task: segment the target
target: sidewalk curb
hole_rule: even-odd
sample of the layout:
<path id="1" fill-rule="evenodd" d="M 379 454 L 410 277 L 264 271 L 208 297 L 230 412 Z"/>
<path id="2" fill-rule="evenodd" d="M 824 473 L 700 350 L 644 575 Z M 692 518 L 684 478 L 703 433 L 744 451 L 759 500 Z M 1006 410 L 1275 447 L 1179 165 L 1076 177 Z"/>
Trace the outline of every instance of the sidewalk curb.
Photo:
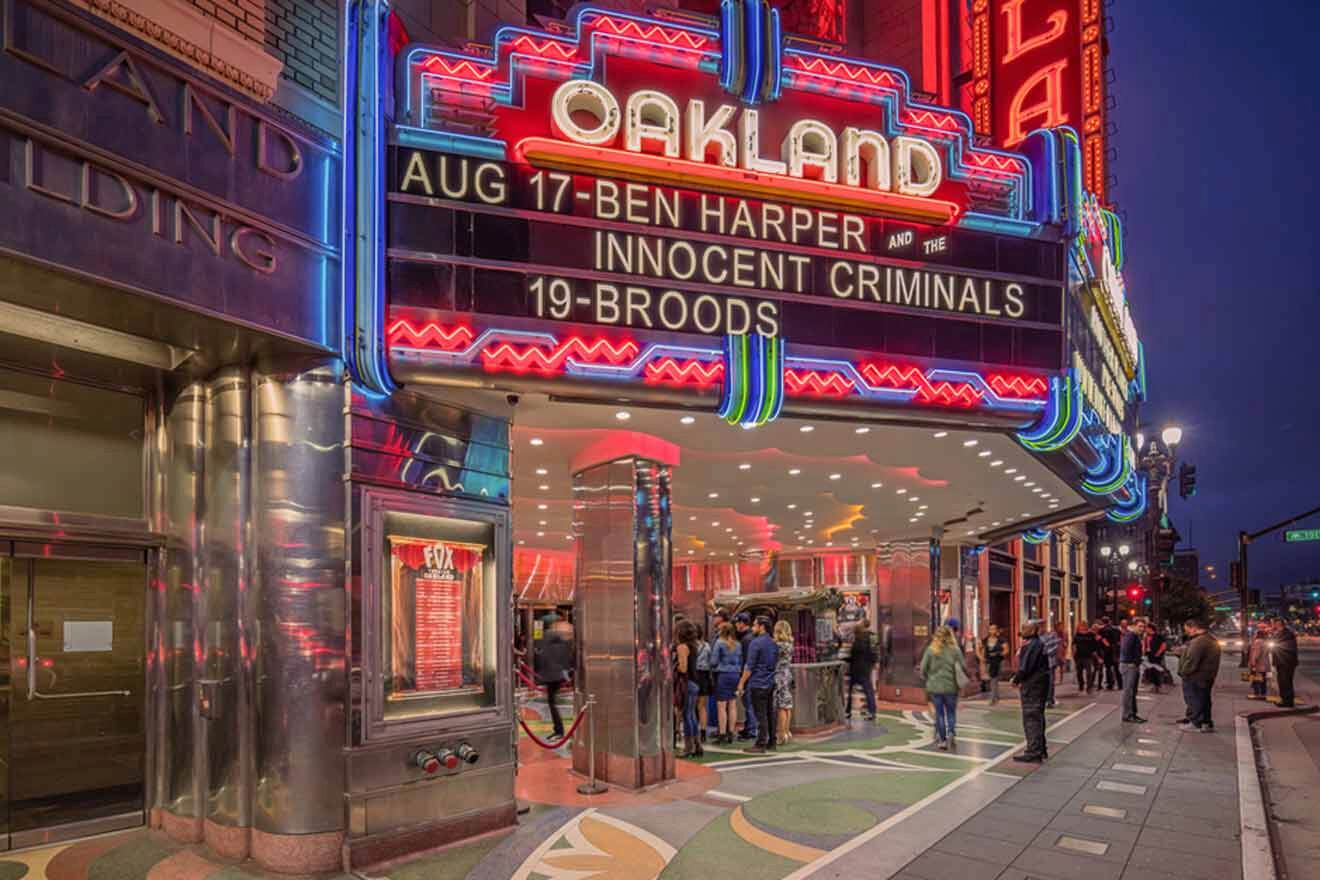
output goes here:
<path id="1" fill-rule="evenodd" d="M 1261 752 L 1254 735 L 1254 725 L 1262 721 L 1285 717 L 1314 714 L 1320 711 L 1320 705 L 1313 704 L 1308 706 L 1237 713 L 1235 726 L 1238 772 L 1239 805 L 1243 877 L 1262 880 L 1278 880 L 1279 849 L 1275 824 L 1266 808 L 1268 786 L 1265 770 L 1261 763 Z"/>

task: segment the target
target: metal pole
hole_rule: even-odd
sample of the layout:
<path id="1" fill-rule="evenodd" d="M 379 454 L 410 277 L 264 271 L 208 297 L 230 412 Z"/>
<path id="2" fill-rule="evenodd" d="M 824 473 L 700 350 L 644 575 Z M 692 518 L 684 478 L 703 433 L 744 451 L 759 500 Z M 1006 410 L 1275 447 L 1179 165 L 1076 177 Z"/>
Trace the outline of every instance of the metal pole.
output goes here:
<path id="1" fill-rule="evenodd" d="M 596 781 L 595 762 L 594 733 L 596 724 L 593 709 L 596 702 L 594 694 L 589 694 L 584 708 L 586 712 L 591 712 L 593 716 L 589 719 L 588 734 L 588 763 L 589 777 L 587 782 L 580 785 L 576 789 L 578 793 L 585 795 L 597 795 L 607 791 L 609 787 Z"/>
<path id="2" fill-rule="evenodd" d="M 1241 636 L 1244 641 L 1244 647 L 1240 657 L 1239 667 L 1244 669 L 1247 665 L 1247 632 L 1249 623 L 1248 590 L 1248 545 L 1251 539 L 1246 531 L 1241 531 L 1238 538 L 1239 588 L 1239 598 L 1241 621 Z"/>

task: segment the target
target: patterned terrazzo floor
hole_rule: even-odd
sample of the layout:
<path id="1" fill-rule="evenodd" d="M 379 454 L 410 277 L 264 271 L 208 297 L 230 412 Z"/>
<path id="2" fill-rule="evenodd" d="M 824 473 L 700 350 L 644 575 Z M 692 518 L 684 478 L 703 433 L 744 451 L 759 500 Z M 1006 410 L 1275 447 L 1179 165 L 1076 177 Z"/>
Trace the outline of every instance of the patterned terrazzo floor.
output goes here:
<path id="1" fill-rule="evenodd" d="M 1020 742 L 1020 716 L 1015 703 L 994 707 L 975 700 L 959 706 L 959 743 L 955 754 L 936 750 L 929 713 L 909 708 L 884 708 L 873 721 L 854 720 L 849 728 L 827 737 L 793 740 L 771 755 L 747 755 L 741 742 L 732 747 L 707 746 L 704 758 L 680 762 L 677 781 L 638 795 L 616 790 L 592 800 L 576 794 L 577 778 L 569 774 L 567 748 L 548 753 L 522 738 L 518 796 L 533 806 L 512 831 L 364 873 L 374 880 L 700 880 L 729 871 L 741 878 L 780 880 L 945 790 L 992 767 L 999 777 L 1016 772 L 1011 763 L 997 763 Z M 155 832 L 137 830 L 0 856 L 0 880 L 268 880 L 253 868 L 220 863 L 199 847 L 183 846 Z M 525 703 L 522 716 L 537 735 L 549 739 L 551 732 L 544 700 Z M 1055 722 L 1083 704 L 1072 701 L 1050 715 Z"/>

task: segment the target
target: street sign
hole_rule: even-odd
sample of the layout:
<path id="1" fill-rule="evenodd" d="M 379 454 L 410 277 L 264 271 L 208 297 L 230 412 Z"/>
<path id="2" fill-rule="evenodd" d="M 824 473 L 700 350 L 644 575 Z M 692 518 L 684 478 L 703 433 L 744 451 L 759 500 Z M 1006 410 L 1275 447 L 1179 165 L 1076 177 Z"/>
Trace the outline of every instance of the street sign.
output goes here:
<path id="1" fill-rule="evenodd" d="M 1231 606 L 1225 605 L 1218 605 L 1214 607 L 1214 611 L 1221 612 L 1226 612 L 1232 610 Z"/>
<path id="2" fill-rule="evenodd" d="M 1297 542 L 1320 541 L 1320 528 L 1308 529 L 1289 530 L 1285 532 L 1284 538 L 1286 542 Z"/>

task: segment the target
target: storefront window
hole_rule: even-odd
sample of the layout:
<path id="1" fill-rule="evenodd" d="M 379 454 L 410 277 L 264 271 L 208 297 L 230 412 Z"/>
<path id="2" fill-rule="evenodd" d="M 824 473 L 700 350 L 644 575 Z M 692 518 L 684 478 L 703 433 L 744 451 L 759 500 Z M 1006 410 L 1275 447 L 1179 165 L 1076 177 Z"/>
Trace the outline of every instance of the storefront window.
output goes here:
<path id="1" fill-rule="evenodd" d="M 489 524 L 453 521 L 445 519 L 387 515 L 381 605 L 382 661 L 385 720 L 482 709 L 494 704 L 494 640 L 489 624 L 494 618 L 494 560 Z"/>

